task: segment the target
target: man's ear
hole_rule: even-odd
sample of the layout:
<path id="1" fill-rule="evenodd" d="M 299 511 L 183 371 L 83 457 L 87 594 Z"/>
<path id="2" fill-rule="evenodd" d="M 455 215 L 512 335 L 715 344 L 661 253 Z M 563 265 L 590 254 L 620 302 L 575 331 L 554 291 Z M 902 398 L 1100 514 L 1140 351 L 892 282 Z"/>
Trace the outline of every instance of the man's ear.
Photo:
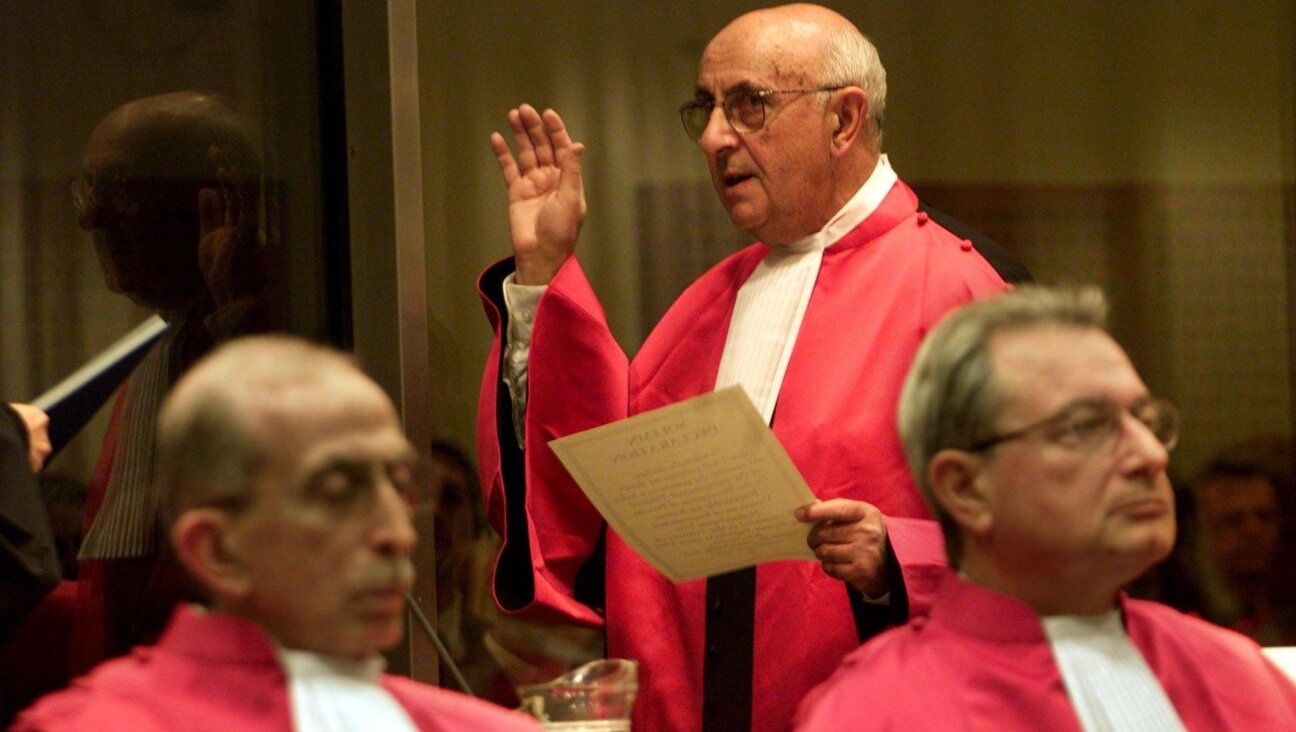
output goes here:
<path id="1" fill-rule="evenodd" d="M 242 598 L 250 591 L 251 581 L 234 535 L 234 522 L 226 511 L 214 508 L 196 508 L 184 512 L 171 526 L 171 541 L 177 559 L 192 577 L 218 600 Z"/>
<path id="2" fill-rule="evenodd" d="M 862 89 L 853 86 L 834 91 L 835 97 L 831 104 L 833 129 L 832 140 L 833 151 L 838 154 L 842 154 L 856 144 L 863 142 L 861 135 L 865 134 L 865 122 L 868 112 L 868 100 Z"/>
<path id="3" fill-rule="evenodd" d="M 929 463 L 928 475 L 929 485 L 934 498 L 955 523 L 966 533 L 974 536 L 983 535 L 991 529 L 993 518 L 990 503 L 991 497 L 983 458 L 978 454 L 956 449 L 945 449 L 936 454 Z"/>

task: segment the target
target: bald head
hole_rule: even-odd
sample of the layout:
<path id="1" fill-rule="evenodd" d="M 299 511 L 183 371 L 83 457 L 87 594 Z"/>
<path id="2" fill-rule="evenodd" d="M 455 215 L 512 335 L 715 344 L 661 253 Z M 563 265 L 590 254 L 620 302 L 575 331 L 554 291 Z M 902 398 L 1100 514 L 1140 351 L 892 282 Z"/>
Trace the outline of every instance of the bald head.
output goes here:
<path id="1" fill-rule="evenodd" d="M 872 44 L 844 17 L 818 5 L 798 4 L 756 11 L 737 18 L 717 34 L 703 52 L 693 102 L 680 111 L 693 117 L 691 131 L 707 158 L 714 187 L 735 225 L 773 246 L 788 244 L 820 230 L 862 186 L 876 168 L 880 154 L 880 120 L 885 101 L 885 74 Z"/>
<path id="2" fill-rule="evenodd" d="M 413 570 L 410 553 L 416 540 L 409 507 L 421 493 L 417 455 L 404 436 L 394 406 L 382 390 L 341 353 L 298 339 L 281 336 L 245 338 L 220 347 L 182 378 L 167 401 L 160 420 L 160 476 L 167 498 L 171 545 L 178 560 L 205 591 L 215 609 L 255 621 L 284 646 L 343 658 L 369 658 L 399 641 Z"/>
<path id="3" fill-rule="evenodd" d="M 397 424 L 396 412 L 386 394 L 344 354 L 297 338 L 285 336 L 258 336 L 235 340 L 219 348 L 184 375 L 167 398 L 159 422 L 160 480 L 165 492 L 166 518 L 171 520 L 188 508 L 205 505 L 242 506 L 249 500 L 252 479 L 269 460 L 271 451 L 284 448 L 294 436 L 280 432 L 309 411 L 342 411 L 360 402 Z"/>
<path id="4" fill-rule="evenodd" d="M 718 33 L 709 45 L 707 53 L 713 48 L 724 48 L 737 43 L 757 50 L 773 63 L 794 64 L 803 60 L 813 60 L 821 56 L 828 36 L 835 30 L 855 28 L 846 18 L 827 8 L 809 4 L 792 4 L 748 12 L 736 18 Z"/>
<path id="5" fill-rule="evenodd" d="M 875 47 L 849 19 L 826 7 L 805 3 L 796 3 L 748 12 L 732 21 L 714 37 L 703 54 L 703 65 L 722 59 L 743 57 L 755 60 L 751 67 L 805 86 L 860 86 L 868 99 L 867 116 L 874 124 L 867 142 L 874 151 L 880 150 L 880 126 L 885 106 L 886 76 Z"/>

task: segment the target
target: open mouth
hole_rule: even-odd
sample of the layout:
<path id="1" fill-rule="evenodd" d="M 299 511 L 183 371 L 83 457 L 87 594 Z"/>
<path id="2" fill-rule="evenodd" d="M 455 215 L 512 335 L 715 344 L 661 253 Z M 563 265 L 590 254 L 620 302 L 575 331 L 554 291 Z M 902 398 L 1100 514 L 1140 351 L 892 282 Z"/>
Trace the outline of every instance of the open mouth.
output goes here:
<path id="1" fill-rule="evenodd" d="M 755 177 L 751 175 L 743 173 L 727 173 L 722 178 L 725 188 L 731 188 L 740 184 L 745 181 Z"/>

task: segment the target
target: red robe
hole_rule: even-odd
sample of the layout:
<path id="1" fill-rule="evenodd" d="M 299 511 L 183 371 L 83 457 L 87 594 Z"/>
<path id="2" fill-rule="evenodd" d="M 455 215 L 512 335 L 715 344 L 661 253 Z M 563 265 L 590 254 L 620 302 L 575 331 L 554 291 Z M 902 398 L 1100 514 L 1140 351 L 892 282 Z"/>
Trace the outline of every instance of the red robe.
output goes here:
<path id="1" fill-rule="evenodd" d="M 840 670 L 808 696 L 798 714 L 797 732 L 857 729 L 882 730 L 966 730 L 1080 732 L 1080 725 L 1039 619 L 1027 604 L 952 576 L 940 592 L 929 617 L 881 635 L 847 657 Z M 1121 608 L 1127 633 L 1154 672 L 1188 731 L 1268 732 L 1296 729 L 1296 688 L 1249 639 L 1157 603 L 1121 597 Z"/>
<path id="2" fill-rule="evenodd" d="M 17 718 L 13 732 L 50 732 L 92 730 L 99 732 L 245 731 L 292 732 L 293 726 L 287 680 L 267 634 L 251 621 L 219 613 L 201 614 L 186 606 L 179 607 L 157 646 L 136 648 L 131 655 L 106 662 L 65 690 L 47 696 Z M 531 718 L 466 696 L 413 681 L 407 678 L 384 674 L 379 681 L 408 713 L 418 731 L 498 730 L 502 732 L 538 732 L 540 726 Z"/>
<path id="3" fill-rule="evenodd" d="M 756 243 L 725 259 L 695 282 L 676 300 L 630 366 L 608 330 L 601 307 L 573 257 L 561 268 L 538 305 L 530 348 L 523 474 L 509 464 L 517 458 L 507 416 L 507 390 L 499 384 L 500 333 L 507 320 L 495 298 L 506 268 L 488 269 L 479 284 L 497 337 L 484 377 L 479 415 L 479 454 L 488 517 L 505 539 L 495 578 L 496 597 L 506 610 L 597 626 L 604 618 L 574 598 L 578 572 L 600 539 L 604 523 L 548 447 L 550 440 L 713 390 L 738 290 L 769 250 Z M 848 497 L 873 503 L 888 517 L 889 540 L 902 572 L 911 612 L 922 612 L 939 577 L 946 573 L 943 544 L 906 466 L 894 424 L 901 383 L 923 335 L 949 310 L 981 293 L 1002 290 L 1006 284 L 973 247 L 917 212 L 917 198 L 899 181 L 872 215 L 825 252 L 775 409 L 772 429 L 818 498 Z M 605 538 L 607 654 L 640 660 L 641 679 L 634 721 L 635 729 L 685 731 L 701 728 L 706 580 L 670 583 L 609 530 Z M 859 641 L 846 589 L 812 561 L 783 561 L 757 568 L 752 690 L 753 730 L 786 730 L 800 696 L 824 678 Z"/>

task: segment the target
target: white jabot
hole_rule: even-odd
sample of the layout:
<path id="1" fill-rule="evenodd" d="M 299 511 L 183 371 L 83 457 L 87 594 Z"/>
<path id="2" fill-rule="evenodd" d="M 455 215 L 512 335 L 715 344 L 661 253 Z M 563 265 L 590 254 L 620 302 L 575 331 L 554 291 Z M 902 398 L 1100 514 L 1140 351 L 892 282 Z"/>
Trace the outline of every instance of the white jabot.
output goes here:
<path id="1" fill-rule="evenodd" d="M 288 680 L 294 732 L 343 732 L 377 730 L 388 732 L 416 732 L 416 727 L 402 706 L 378 681 L 385 663 L 381 657 L 360 661 L 351 661 L 324 656 L 316 653 L 279 647 L 277 653 Z"/>
<path id="2" fill-rule="evenodd" d="M 1167 695 L 1145 660 L 1126 634 L 1118 610 L 1092 616 L 1057 616 L 1041 618 L 1069 697 L 1085 732 L 1147 731 L 1152 732 L 1181 732 L 1185 729 Z"/>
<path id="3" fill-rule="evenodd" d="M 867 181 L 821 230 L 793 243 L 774 247 L 739 290 L 717 376 L 716 390 L 740 383 L 768 424 L 771 420 L 787 367 L 819 270 L 824 250 L 845 236 L 875 211 L 897 180 L 886 156 L 882 155 Z"/>

